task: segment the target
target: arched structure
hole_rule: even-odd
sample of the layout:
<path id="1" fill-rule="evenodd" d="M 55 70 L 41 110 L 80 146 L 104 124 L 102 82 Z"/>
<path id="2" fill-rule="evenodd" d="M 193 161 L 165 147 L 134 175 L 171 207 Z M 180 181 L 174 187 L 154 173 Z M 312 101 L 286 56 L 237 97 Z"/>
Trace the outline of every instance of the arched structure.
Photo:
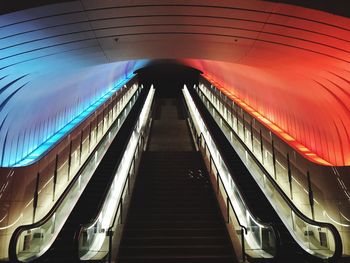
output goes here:
<path id="1" fill-rule="evenodd" d="M 271 1 L 249 0 L 244 1 L 176 0 L 149 0 L 119 1 L 81 0 L 77 1 L 44 0 L 24 3 L 15 2 L 2 9 L 0 19 L 0 167 L 22 166 L 21 161 L 112 88 L 130 78 L 136 70 L 157 59 L 169 59 L 200 70 L 206 78 L 235 102 L 308 160 L 322 166 L 340 166 L 347 171 L 350 161 L 350 51 L 350 17 L 343 5 L 339 6 L 300 1 Z M 332 184 L 325 199 L 335 210 L 335 214 L 345 220 L 350 221 L 341 212 L 347 211 L 349 180 L 345 171 L 338 175 L 328 167 L 320 167 L 326 170 L 324 183 L 313 184 L 320 188 L 332 180 Z M 347 238 L 349 224 L 338 223 Z M 5 186 L 12 175 L 8 174 L 0 183 Z M 34 164 L 39 156 L 22 165 Z M 336 189 L 341 189 L 339 196 L 335 198 Z M 6 229 L 14 226 L 16 222 L 8 225 Z M 29 184 L 34 184 L 34 175 Z M 350 251 L 348 245 L 344 251 Z M 311 180 L 308 172 L 309 186 Z"/>
<path id="2" fill-rule="evenodd" d="M 39 114 L 34 108 L 29 111 L 27 104 L 43 107 L 51 100 L 38 94 L 45 90 L 54 96 L 55 90 L 70 90 L 72 86 L 81 87 L 84 93 L 71 93 L 64 106 L 51 109 L 50 115 L 61 115 L 73 108 L 77 101 L 82 102 L 77 111 L 90 102 L 95 95 L 103 91 L 83 82 L 92 78 L 102 86 L 107 88 L 110 83 L 100 82 L 93 74 L 111 75 L 115 79 L 130 74 L 137 68 L 137 63 L 115 62 L 122 61 L 168 58 L 179 59 L 184 63 L 199 69 L 208 77 L 230 90 L 240 99 L 278 127 L 277 134 L 294 140 L 288 142 L 307 158 L 317 163 L 341 166 L 350 164 L 350 136 L 347 128 L 350 123 L 349 107 L 350 91 L 350 32 L 349 19 L 320 11 L 286 4 L 257 1 L 223 1 L 214 3 L 210 1 L 90 1 L 67 2 L 38 7 L 0 16 L 1 48 L 0 69 L 1 103 L 1 132 L 0 143 L 3 152 L 9 149 L 3 156 L 3 165 L 9 164 L 18 141 L 24 140 L 23 128 L 12 120 L 22 123 L 21 118 L 27 118 L 27 111 L 33 112 L 31 122 L 38 127 L 49 121 L 49 116 Z M 25 101 L 28 93 L 37 95 Z M 22 113 L 14 106 L 22 104 Z M 61 116 L 63 124 L 65 119 Z"/>

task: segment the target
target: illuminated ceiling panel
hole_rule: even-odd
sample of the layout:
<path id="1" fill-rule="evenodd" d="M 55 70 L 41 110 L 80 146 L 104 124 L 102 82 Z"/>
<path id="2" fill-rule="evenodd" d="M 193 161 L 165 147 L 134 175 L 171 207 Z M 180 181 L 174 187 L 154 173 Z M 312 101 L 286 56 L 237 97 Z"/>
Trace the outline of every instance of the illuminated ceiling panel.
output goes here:
<path id="1" fill-rule="evenodd" d="M 55 75 L 58 83 L 67 77 L 61 71 L 74 69 L 72 76 L 81 70 L 103 65 L 108 69 L 114 62 L 147 59 L 177 59 L 183 63 L 198 68 L 224 88 L 229 90 L 245 103 L 283 131 L 287 138 L 291 136 L 295 141 L 326 162 L 336 165 L 350 165 L 350 138 L 348 128 L 350 124 L 350 53 L 350 19 L 319 11 L 285 4 L 261 1 L 159 0 L 113 1 L 83 0 L 38 7 L 0 16 L 0 100 L 4 101 L 9 95 L 14 102 L 23 96 L 17 89 L 24 85 L 29 89 L 35 83 L 41 88 L 52 89 L 46 85 L 47 77 Z M 4 135 L 0 131 L 0 148 L 3 144 Z M 6 117 L 1 114 L 0 125 Z M 87 75 L 93 76 L 92 70 Z"/>

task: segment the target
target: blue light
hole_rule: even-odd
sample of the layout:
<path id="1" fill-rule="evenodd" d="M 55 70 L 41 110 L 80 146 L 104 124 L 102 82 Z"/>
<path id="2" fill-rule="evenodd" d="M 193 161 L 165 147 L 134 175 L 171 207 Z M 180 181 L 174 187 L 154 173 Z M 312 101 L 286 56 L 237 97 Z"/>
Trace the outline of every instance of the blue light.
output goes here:
<path id="1" fill-rule="evenodd" d="M 99 107 L 106 101 L 118 90 L 128 82 L 133 76 L 129 75 L 126 78 L 120 81 L 112 88 L 108 90 L 105 94 L 83 111 L 76 117 L 62 128 L 50 137 L 45 141 L 41 143 L 38 147 L 28 154 L 21 160 L 15 163 L 8 165 L 11 166 L 18 167 L 28 165 L 36 161 L 45 153 L 50 149 L 65 136 L 70 133 L 73 129 Z"/>

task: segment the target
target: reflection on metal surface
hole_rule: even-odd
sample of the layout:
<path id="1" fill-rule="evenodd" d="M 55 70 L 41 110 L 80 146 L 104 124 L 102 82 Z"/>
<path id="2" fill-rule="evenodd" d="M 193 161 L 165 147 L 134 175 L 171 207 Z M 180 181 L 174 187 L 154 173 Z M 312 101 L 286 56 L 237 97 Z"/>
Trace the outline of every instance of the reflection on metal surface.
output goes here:
<path id="1" fill-rule="evenodd" d="M 313 218 L 315 212 L 318 216 L 323 213 L 324 209 L 319 200 L 316 200 L 309 181 L 309 186 L 305 185 L 305 182 L 301 183 L 307 176 L 299 172 L 298 168 L 293 165 L 293 171 L 294 175 L 288 174 L 288 169 L 283 169 L 280 164 L 286 163 L 285 154 L 279 154 L 276 158 L 276 146 L 271 145 L 271 139 L 261 142 L 262 138 L 254 138 L 259 133 L 254 133 L 253 125 L 248 130 L 245 118 L 241 118 L 237 113 L 237 106 L 232 107 L 229 100 L 222 94 L 212 86 L 209 89 L 205 84 L 201 83 L 195 90 L 237 153 L 282 220 L 291 234 L 297 242 L 305 251 L 322 258 L 328 258 L 334 256 L 342 251 L 341 239 L 337 230 L 333 225 L 313 220 L 308 217 L 310 213 Z M 322 231 L 328 238 L 327 246 L 324 246 L 318 232 Z M 312 237 L 305 238 L 305 231 L 311 231 Z M 291 190 L 291 185 L 287 182 L 288 175 L 290 182 L 296 182 Z M 329 222 L 324 216 L 322 221 Z M 240 108 L 239 112 L 243 113 L 242 108 Z M 294 178 L 297 174 L 298 179 Z M 242 115 L 247 118 L 248 115 Z M 286 193 L 290 194 L 289 198 Z M 334 223 L 331 219 L 330 223 Z"/>
<path id="2" fill-rule="evenodd" d="M 150 120 L 151 108 L 153 101 L 155 90 L 152 85 L 148 94 L 138 120 L 133 130 L 129 141 L 125 149 L 123 156 L 115 173 L 114 177 L 99 213 L 96 219 L 90 224 L 83 226 L 80 231 L 78 239 L 79 245 L 79 255 L 81 260 L 99 260 L 104 258 L 109 252 L 111 255 L 111 247 L 109 243 L 113 241 L 112 239 L 118 225 L 116 221 L 117 216 L 122 217 L 120 210 L 122 205 L 125 192 L 125 186 L 126 184 L 130 185 L 130 177 L 132 172 L 135 176 L 135 168 L 141 156 L 144 135 L 148 132 Z M 106 230 L 108 235 L 106 235 Z"/>
<path id="3" fill-rule="evenodd" d="M 270 225 L 259 222 L 257 220 L 250 212 L 241 195 L 228 169 L 221 156 L 221 154 L 217 148 L 213 139 L 198 111 L 186 86 L 185 85 L 183 92 L 187 106 L 189 110 L 190 119 L 194 124 L 195 135 L 200 137 L 201 139 L 203 135 L 204 140 L 200 140 L 199 147 L 203 149 L 205 159 L 209 159 L 210 173 L 215 167 L 217 173 L 216 180 L 219 185 L 220 180 L 221 180 L 229 201 L 226 205 L 230 212 L 230 204 L 232 205 L 233 211 L 233 215 L 228 215 L 228 221 L 233 220 L 233 225 L 232 226 L 237 232 L 242 227 L 246 230 L 242 232 L 242 236 L 241 245 L 243 250 L 242 254 L 244 260 L 244 254 L 248 254 L 253 257 L 265 257 L 270 258 L 274 256 L 276 243 L 274 230 Z M 256 233 L 261 233 L 263 232 L 270 232 L 270 239 L 264 239 Z M 258 231 L 254 231 L 255 228 Z"/>
<path id="4" fill-rule="evenodd" d="M 70 186 L 66 189 L 61 187 L 63 192 L 62 196 L 58 198 L 51 210 L 43 209 L 33 218 L 43 218 L 33 224 L 18 227 L 13 234 L 10 241 L 9 255 L 11 260 L 27 261 L 39 257 L 51 246 L 89 181 L 112 141 L 117 134 L 121 126 L 135 102 L 142 88 L 135 84 L 127 90 L 114 107 L 110 107 L 109 110 L 117 113 L 115 114 L 108 114 L 98 121 L 96 127 L 94 134 L 95 139 L 93 143 L 90 147 L 85 147 L 84 152 L 82 147 L 77 148 L 71 155 L 75 165 L 69 170 L 72 177 L 72 181 L 68 180 L 64 183 Z M 47 192 L 42 190 L 49 184 L 45 183 L 38 191 L 38 195 Z M 52 205 L 52 200 L 47 200 L 51 198 L 45 198 L 45 200 Z M 35 200 L 31 199 L 27 205 L 28 206 Z M 110 137 L 106 132 L 111 131 Z M 68 178 L 66 172 L 64 178 Z M 50 176 L 51 182 L 54 176 Z M 27 218 L 33 215 L 27 214 Z M 33 213 L 31 209 L 28 213 Z M 42 238 L 34 238 L 38 236 Z M 81 145 L 84 145 L 81 140 Z"/>

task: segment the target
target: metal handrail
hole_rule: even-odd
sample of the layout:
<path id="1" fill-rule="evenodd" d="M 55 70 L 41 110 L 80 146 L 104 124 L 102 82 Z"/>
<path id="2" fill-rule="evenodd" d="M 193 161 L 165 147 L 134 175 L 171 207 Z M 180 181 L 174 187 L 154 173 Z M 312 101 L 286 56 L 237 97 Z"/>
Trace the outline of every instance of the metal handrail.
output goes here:
<path id="1" fill-rule="evenodd" d="M 84 229 L 82 228 L 91 225 L 92 225 L 98 221 L 98 216 L 100 212 L 103 207 L 104 201 L 108 193 L 109 189 L 108 186 L 104 191 L 102 195 L 101 199 L 98 206 L 96 210 L 95 216 L 94 216 L 89 223 L 83 224 L 80 225 L 79 231 L 76 232 L 79 233 L 75 236 L 75 240 L 74 242 L 76 245 L 79 240 L 81 235 L 81 231 Z M 123 155 L 120 155 L 112 172 L 110 173 L 115 174 L 123 157 Z M 113 175 L 109 180 L 108 184 L 106 185 L 111 185 L 114 179 Z M 126 144 L 125 143 L 121 152 L 125 152 L 126 149 L 128 145 Z M 129 136 L 127 141 L 129 141 L 132 135 L 132 131 Z"/>
<path id="2" fill-rule="evenodd" d="M 111 262 L 112 248 L 112 244 L 113 232 L 112 230 L 115 225 L 116 220 L 119 210 L 121 211 L 121 217 L 120 215 L 121 220 L 120 224 L 122 224 L 123 198 L 124 192 L 127 187 L 130 192 L 130 175 L 131 167 L 135 166 L 136 160 L 133 158 L 128 170 L 127 176 L 124 182 L 120 197 L 118 203 L 112 222 L 110 226 L 106 232 L 109 237 L 109 245 L 108 258 L 108 262 Z M 76 233 L 74 242 L 76 251 L 80 252 L 79 251 L 79 242 L 84 229 L 96 224 L 99 218 L 100 211 L 103 209 L 103 205 L 109 189 L 107 188 L 104 193 L 98 208 L 96 211 L 98 211 L 95 216 L 89 223 L 80 225 L 79 229 Z M 135 152 L 137 152 L 144 147 L 145 140 L 144 131 L 141 131 L 140 135 L 137 142 Z M 117 164 L 113 170 L 113 174 L 115 174 L 122 160 L 123 156 L 120 156 L 117 162 Z M 146 130 L 148 130 L 151 122 L 151 118 L 150 117 L 146 124 Z M 122 152 L 126 152 L 125 151 L 128 145 L 126 143 L 123 148 Z M 113 176 L 108 184 L 111 184 L 114 179 Z M 152 101 L 150 113 L 153 108 L 153 101 Z M 133 134 L 131 131 L 128 142 Z M 137 120 L 135 127 L 139 124 Z"/>
<path id="3" fill-rule="evenodd" d="M 222 117 L 219 112 L 220 118 L 225 122 L 236 138 L 244 148 L 249 155 L 254 161 L 266 176 L 268 179 L 290 208 L 296 215 L 307 223 L 311 225 L 328 228 L 333 235 L 335 243 L 335 250 L 333 255 L 330 259 L 335 262 L 342 256 L 342 252 L 343 248 L 341 238 L 339 233 L 335 226 L 329 223 L 317 221 L 310 218 L 303 214 L 295 205 L 277 183 L 262 164 L 259 161 L 242 140 L 231 127 L 226 120 Z M 208 100 L 217 113 L 218 111 L 214 106 L 210 100 Z"/>
<path id="4" fill-rule="evenodd" d="M 9 258 L 11 262 L 20 262 L 17 257 L 17 241 L 21 233 L 27 230 L 40 227 L 49 221 L 61 205 L 72 188 L 80 176 L 78 176 L 82 172 L 94 156 L 94 151 L 90 155 L 82 166 L 77 172 L 76 176 L 73 178 L 59 198 L 47 214 L 43 218 L 38 221 L 34 223 L 20 226 L 16 228 L 12 235 L 10 240 L 8 254 L 9 252 Z M 119 115 L 114 122 L 108 129 L 105 133 L 103 137 L 95 147 L 96 150 L 102 143 L 103 139 L 107 137 L 109 131 L 116 125 L 117 121 L 120 117 L 125 112 L 126 108 L 132 99 L 134 98 L 135 94 L 134 94 L 125 105 Z"/>
<path id="5" fill-rule="evenodd" d="M 227 109 L 231 108 L 230 112 L 233 116 L 234 112 L 233 112 L 231 107 L 228 103 L 227 100 L 231 101 L 224 93 L 219 90 L 214 86 L 216 90 L 217 89 L 224 97 L 225 95 L 225 99 L 221 99 L 223 98 L 217 96 L 212 90 L 208 89 L 211 94 L 220 100 L 220 101 L 226 108 Z M 207 98 L 210 103 L 215 109 L 223 119 L 230 129 L 232 130 L 232 128 L 229 124 L 224 118 L 220 112 L 216 109 L 214 104 L 209 100 L 207 95 L 202 91 L 200 92 Z M 293 170 L 295 170 L 301 174 L 306 177 L 307 175 L 297 166 L 291 161 L 292 167 L 293 165 Z M 253 119 L 255 120 L 257 119 L 253 117 L 246 111 L 240 106 L 237 104 L 234 105 L 243 111 Z M 279 155 L 283 156 L 282 152 L 277 148 L 275 148 L 275 151 L 277 151 Z M 240 118 L 242 120 L 243 122 L 242 118 L 239 117 L 239 115 L 236 116 L 236 118 Z M 257 131 L 254 127 L 254 131 L 257 132 Z M 246 120 L 245 121 L 245 123 L 248 124 Z M 258 121 L 260 124 L 262 123 Z M 264 125 L 262 126 L 266 128 Z"/>
<path id="6" fill-rule="evenodd" d="M 204 136 L 202 132 L 201 132 L 199 136 L 195 129 L 193 129 L 196 133 L 197 138 L 199 138 L 205 142 L 205 146 L 208 151 L 210 154 L 210 161 L 209 159 L 210 163 L 212 159 L 212 153 L 211 153 Z M 231 205 L 236 217 L 239 224 L 245 231 L 247 234 L 247 228 L 244 226 L 239 222 L 239 218 L 236 212 L 233 208 L 232 202 L 230 198 L 229 198 L 230 202 Z M 225 186 L 221 177 L 220 173 L 217 173 L 218 177 L 220 180 L 225 191 L 227 197 L 229 197 L 229 196 L 228 192 Z M 259 218 L 253 218 L 260 224 L 264 225 L 271 226 L 274 231 L 273 226 L 273 225 L 269 223 L 262 222 Z M 243 202 L 248 211 L 251 212 L 246 204 L 242 198 L 242 200 Z M 212 163 L 214 164 L 216 171 L 217 169 L 218 171 L 217 166 L 214 161 Z M 192 119 L 189 120 L 191 120 L 191 124 L 193 127 Z M 252 216 L 252 213 L 251 214 Z"/>
<path id="7" fill-rule="evenodd" d="M 79 253 L 79 241 L 82 235 L 84 229 L 88 228 L 88 227 L 96 224 L 99 219 L 99 214 L 103 207 L 104 201 L 108 193 L 109 188 L 106 188 L 103 195 L 102 196 L 101 201 L 97 209 L 95 210 L 97 211 L 95 215 L 92 220 L 88 223 L 80 225 L 79 229 L 76 233 L 74 239 L 75 248 Z M 120 197 L 118 203 L 118 204 L 114 217 L 113 216 L 112 226 L 108 227 L 107 234 L 110 234 L 112 228 L 116 219 L 119 210 L 122 205 L 123 195 L 125 191 L 126 187 L 127 184 L 130 179 L 130 172 L 131 168 L 135 163 L 135 159 L 133 158 L 131 163 L 129 167 L 128 173 L 125 181 L 124 182 Z M 141 133 L 139 138 L 137 144 L 136 150 L 138 151 L 140 148 L 139 143 L 143 141 L 143 133 Z M 117 163 L 116 168 L 118 168 L 123 158 L 122 154 L 116 163 Z M 108 184 L 108 185 L 112 185 L 111 184 L 114 179 L 112 176 Z M 123 148 L 122 152 L 126 152 L 125 151 L 127 147 L 127 143 Z M 113 171 L 114 175 L 116 171 L 116 169 L 115 168 Z M 132 135 L 132 132 L 129 137 L 129 141 Z"/>
<path id="8" fill-rule="evenodd" d="M 238 223 L 238 224 L 243 231 L 241 231 L 242 249 L 243 260 L 245 261 L 246 254 L 245 250 L 244 239 L 244 234 L 247 234 L 247 227 L 246 227 L 241 223 L 237 214 L 234 208 L 230 197 L 221 177 L 221 176 L 219 172 L 217 174 L 217 180 L 221 181 L 222 186 L 225 192 L 227 201 L 227 223 L 229 223 L 229 215 L 230 211 L 229 208 L 230 206 L 232 210 Z M 201 132 L 199 136 L 194 126 L 192 118 L 189 118 L 190 122 L 190 125 L 196 136 L 199 140 L 203 140 L 205 145 L 205 152 L 207 148 L 208 149 L 209 157 L 209 162 L 214 164 L 216 171 L 218 171 L 216 163 L 212 160 L 212 154 L 209 148 L 205 138 L 202 132 Z M 276 231 L 271 223 L 262 222 L 259 218 L 255 217 L 254 216 L 254 220 L 260 224 L 266 226 L 266 228 L 268 228 L 272 229 L 273 234 L 277 242 L 275 243 L 279 243 L 279 237 L 276 233 Z M 253 217 L 253 213 L 250 212 L 249 208 L 246 204 L 242 197 L 242 201 L 244 205 Z M 197 143 L 200 146 L 197 148 L 201 148 L 201 144 Z"/>
<path id="9" fill-rule="evenodd" d="M 115 224 L 119 210 L 120 210 L 120 224 L 124 223 L 123 222 L 123 213 L 122 215 L 123 208 L 122 203 L 123 205 L 123 195 L 125 191 L 127 182 L 129 186 L 130 178 L 130 170 L 133 165 L 135 165 L 135 159 L 133 158 L 131 165 L 130 165 L 127 177 L 124 183 L 122 191 L 119 199 L 117 208 L 111 224 L 107 231 L 107 233 L 109 237 L 109 241 L 108 258 L 108 262 L 111 262 L 112 250 L 113 231 L 112 230 Z M 137 143 L 137 151 L 143 147 L 144 145 L 144 137 L 142 132 Z M 141 144 L 139 147 L 139 143 Z M 130 190 L 131 189 L 127 190 L 130 191 Z"/>
<path id="10" fill-rule="evenodd" d="M 109 245 L 108 258 L 108 262 L 111 263 L 112 250 L 112 246 L 113 232 L 112 230 L 115 225 L 115 224 L 119 209 L 121 209 L 121 214 L 120 218 L 121 218 L 120 224 L 122 224 L 122 210 L 123 196 L 126 184 L 127 181 L 130 180 L 130 169 L 135 161 L 133 157 L 133 161 L 129 168 L 127 179 L 124 184 L 123 188 L 118 204 L 111 226 L 108 228 L 107 232 L 109 236 Z M 152 121 L 151 117 L 146 125 L 146 126 L 150 126 L 146 129 L 147 133 L 145 137 L 144 134 L 145 133 L 141 133 L 137 143 L 137 148 L 138 150 L 143 148 L 147 140 L 148 134 Z M 150 109 L 151 114 L 153 112 L 154 104 L 154 100 L 153 100 L 151 106 L 151 111 Z M 141 144 L 139 147 L 139 143 Z"/>
<path id="11" fill-rule="evenodd" d="M 92 115 L 93 114 L 89 115 L 84 119 L 77 124 L 74 129 L 70 131 L 70 133 L 58 139 L 52 146 L 41 153 L 39 157 L 33 162 L 29 163 L 29 165 L 33 165 L 36 163 L 37 163 L 44 157 L 51 153 L 55 148 L 58 145 L 67 138 L 72 131 L 82 125 L 88 118 L 92 116 Z M 124 84 L 122 84 L 122 88 L 116 91 L 117 96 L 118 96 L 122 98 L 126 92 L 124 86 Z M 102 108 L 103 112 L 104 111 L 106 107 L 105 104 L 108 104 L 108 100 L 106 100 L 99 108 L 95 110 L 95 112 Z M 17 163 L 22 162 L 25 157 L 18 161 L 17 162 Z M 60 130 L 57 131 L 57 132 L 58 133 Z M 38 148 L 40 146 L 39 144 Z M 33 152 L 35 150 L 34 148 Z M 132 81 L 131 79 L 130 82 Z"/>
<path id="12" fill-rule="evenodd" d="M 247 227 L 241 224 L 238 216 L 234 208 L 230 197 L 221 177 L 220 173 L 217 173 L 217 177 L 223 188 L 225 192 L 226 196 L 226 197 L 229 202 L 228 202 L 231 207 L 231 208 L 234 213 L 238 223 L 240 227 L 244 229 L 246 235 L 247 233 Z M 210 164 L 212 163 L 215 167 L 216 170 L 218 171 L 218 170 L 217 166 L 213 160 L 212 155 L 205 139 L 205 138 L 201 132 L 199 139 L 204 141 L 206 149 L 204 150 L 208 149 L 209 156 L 209 160 Z M 259 220 L 261 219 L 256 218 L 258 222 L 264 224 L 264 223 Z M 229 218 L 228 216 L 227 223 L 229 223 Z M 248 206 L 244 203 L 245 207 L 247 207 Z M 247 210 L 250 212 L 249 207 Z M 243 200 L 241 201 L 245 202 Z M 267 223 L 266 225 L 268 225 Z M 228 211 L 229 213 L 229 210 Z"/>

